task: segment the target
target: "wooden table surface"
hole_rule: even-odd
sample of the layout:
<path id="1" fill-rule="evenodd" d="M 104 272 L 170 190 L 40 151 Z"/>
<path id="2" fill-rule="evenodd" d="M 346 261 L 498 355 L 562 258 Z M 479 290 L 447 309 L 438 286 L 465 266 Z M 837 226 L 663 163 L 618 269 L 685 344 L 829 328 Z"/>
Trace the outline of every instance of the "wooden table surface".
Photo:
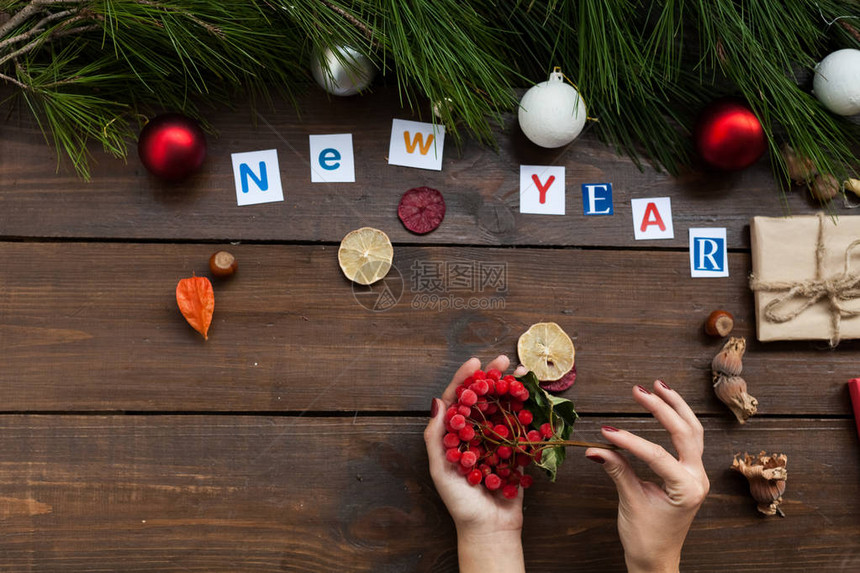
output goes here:
<path id="1" fill-rule="evenodd" d="M 532 322 L 556 321 L 572 336 L 577 350 L 578 381 L 567 393 L 581 415 L 575 436 L 595 440 L 603 423 L 629 429 L 666 445 L 666 434 L 631 401 L 631 387 L 661 377 L 685 396 L 706 426 L 705 464 L 713 487 L 687 538 L 682 565 L 684 571 L 860 571 L 860 449 L 845 382 L 859 374 L 860 342 L 846 340 L 834 351 L 821 342 L 757 343 L 748 274 L 750 216 L 813 213 L 817 207 L 798 191 L 780 194 L 766 159 L 736 175 L 692 172 L 673 179 L 618 155 L 589 131 L 567 149 L 543 151 L 522 138 L 513 120 L 499 135 L 499 150 L 449 140 L 441 173 L 387 165 L 391 118 L 425 120 L 400 107 L 396 92 L 381 89 L 369 96 L 329 100 L 316 90 L 300 101 L 301 116 L 286 102 L 254 112 L 248 107 L 206 112 L 219 136 L 209 138 L 209 156 L 202 171 L 183 184 L 168 185 L 149 176 L 133 151 L 126 163 L 94 149 L 92 181 L 80 181 L 22 111 L 5 119 L 0 143 L 0 571 L 293 571 L 444 572 L 457 570 L 453 525 L 429 478 L 422 435 L 432 396 L 438 396 L 459 364 L 474 354 L 485 361 L 503 352 L 516 361 L 516 339 Z M 603 470 L 574 451 L 553 484 L 540 475 L 526 495 L 525 552 L 529 571 L 622 571 L 624 559 L 615 528 L 616 492 Z M 391 309 L 376 312 L 341 273 L 335 256 L 340 238 L 361 225 L 382 228 L 395 243 L 394 269 L 387 280 L 400 298 Z M 709 364 L 722 343 L 702 333 L 704 317 L 721 307 L 736 316 L 735 335 L 748 337 L 743 373 L 760 404 L 758 415 L 742 427 L 712 392 Z M 224 246 L 237 256 L 240 270 L 231 280 L 215 281 L 216 313 L 206 342 L 185 323 L 175 306 L 174 287 L 182 277 L 208 274 L 208 256 Z M 744 478 L 728 469 L 735 452 L 786 452 L 790 462 L 783 518 L 759 516 Z M 285 202 L 237 207 L 230 153 L 275 148 L 279 155 Z M 519 214 L 519 164 L 564 165 L 567 179 L 567 216 Z M 353 133 L 357 183 L 310 184 L 308 134 Z M 691 279 L 686 230 L 698 226 L 728 228 L 729 278 Z M 421 184 L 441 189 L 448 212 L 440 228 L 424 237 L 408 233 L 395 216 L 401 192 Z M 630 198 L 672 197 L 675 239 L 634 242 Z M 421 277 L 455 265 L 504 272 L 494 284 L 452 284 L 436 306 L 460 299 L 470 308 L 432 308 Z M 607 217 L 583 216 L 580 184 L 612 182 L 615 214 Z M 840 200 L 834 211 L 851 215 Z"/>

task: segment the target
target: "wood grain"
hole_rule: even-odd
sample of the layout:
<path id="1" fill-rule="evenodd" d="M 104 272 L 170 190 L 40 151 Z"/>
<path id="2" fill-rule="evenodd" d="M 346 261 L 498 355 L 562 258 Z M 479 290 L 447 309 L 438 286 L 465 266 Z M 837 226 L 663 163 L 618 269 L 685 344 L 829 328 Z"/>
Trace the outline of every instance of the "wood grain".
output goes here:
<path id="1" fill-rule="evenodd" d="M 396 91 L 384 88 L 367 97 L 327 99 L 314 90 L 298 103 L 301 114 L 284 101 L 255 112 L 245 105 L 235 110 L 213 109 L 206 114 L 219 135 L 209 137 L 210 153 L 202 171 L 184 183 L 165 184 L 148 175 L 137 157 L 134 142 L 129 142 L 129 161 L 115 160 L 95 147 L 92 181 L 80 181 L 64 162 L 56 172 L 57 156 L 23 110 L 10 121 L 0 142 L 2 192 L 0 196 L 0 237 L 26 237 L 224 241 L 339 241 L 349 230 L 370 225 L 387 231 L 396 243 L 543 246 L 631 246 L 653 248 L 687 248 L 688 227 L 727 227 L 729 246 L 747 248 L 749 216 L 811 213 L 819 207 L 800 191 L 783 194 L 773 179 L 767 157 L 741 173 L 712 173 L 694 169 L 676 178 L 636 165 L 599 141 L 591 130 L 565 149 L 541 150 L 523 138 L 513 116 L 497 131 L 498 151 L 466 139 L 458 146 L 449 136 L 441 173 L 386 165 L 392 118 L 430 120 L 401 107 Z M 230 153 L 276 148 L 285 198 L 283 202 L 237 208 Z M 566 166 L 566 215 L 554 217 L 519 214 L 519 169 L 519 164 Z M 308 134 L 352 133 L 355 153 L 356 184 L 310 184 Z M 441 189 L 447 201 L 447 217 L 440 228 L 427 237 L 410 234 L 397 220 L 396 209 L 402 192 L 422 184 Z M 672 199 L 675 239 L 644 243 L 633 240 L 630 198 L 666 196 Z M 612 182 L 615 216 L 583 216 L 581 187 L 583 183 Z M 840 201 L 834 202 L 834 212 L 848 216 Z"/>
<path id="2" fill-rule="evenodd" d="M 234 278 L 215 282 L 215 315 L 207 342 L 187 325 L 176 308 L 174 293 L 179 278 L 206 274 L 209 255 L 217 248 L 211 245 L 26 243 L 0 245 L 0 348 L 5 349 L 0 379 L 4 411 L 138 410 L 143 411 L 424 411 L 463 361 L 475 354 L 485 361 L 505 352 L 515 360 L 517 339 L 533 322 L 555 320 L 572 336 L 577 349 L 578 380 L 569 394 L 582 412 L 639 412 L 629 396 L 631 386 L 661 377 L 679 389 L 699 413 L 729 414 L 711 390 L 710 361 L 722 343 L 703 334 L 703 322 L 712 309 L 724 308 L 736 314 L 735 335 L 751 340 L 743 368 L 751 393 L 760 400 L 760 414 L 850 415 L 845 382 L 856 375 L 858 341 L 845 341 L 833 352 L 820 343 L 755 343 L 752 299 L 745 282 L 750 262 L 745 254 L 731 254 L 728 279 L 690 279 L 687 253 L 572 250 L 398 247 L 389 285 L 402 290 L 399 302 L 384 313 L 367 310 L 380 291 L 356 292 L 342 275 L 331 246 L 230 246 L 240 266 Z M 424 281 L 445 264 L 505 270 L 504 281 L 466 284 L 450 272 L 446 292 L 426 292 Z"/>
<path id="3" fill-rule="evenodd" d="M 456 572 L 453 526 L 428 477 L 422 434 L 424 420 L 411 418 L 306 418 L 219 416 L 4 416 L 0 421 L 0 550 L 2 571 L 297 571 Z M 860 461 L 850 453 L 858 438 L 848 421 L 797 419 L 790 422 L 767 420 L 743 430 L 723 420 L 706 420 L 705 462 L 713 489 L 695 522 L 685 547 L 682 570 L 759 572 L 777 562 L 784 571 L 853 571 L 860 565 Z M 539 474 L 526 499 L 524 543 L 528 570 L 535 571 L 624 571 L 622 553 L 615 528 L 616 493 L 601 467 L 572 452 L 554 485 Z M 743 477 L 727 470 L 735 452 L 749 450 L 786 451 L 790 460 L 783 519 L 758 516 Z M 577 434 L 596 437 L 600 423 L 612 423 L 664 444 L 666 435 L 651 420 L 623 418 L 581 420 Z"/>

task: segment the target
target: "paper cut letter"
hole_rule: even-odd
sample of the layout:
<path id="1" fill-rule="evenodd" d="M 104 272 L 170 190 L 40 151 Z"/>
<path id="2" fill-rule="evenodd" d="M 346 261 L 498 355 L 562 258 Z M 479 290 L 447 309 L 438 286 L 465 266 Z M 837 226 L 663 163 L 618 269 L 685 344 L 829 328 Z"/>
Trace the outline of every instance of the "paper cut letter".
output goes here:
<path id="1" fill-rule="evenodd" d="M 544 166 L 520 165 L 520 213 L 565 215 L 565 166 Z"/>
<path id="2" fill-rule="evenodd" d="M 354 162 L 352 140 L 352 134 L 332 134 L 328 135 L 309 135 L 311 178 L 312 183 L 355 182 Z"/>
<path id="3" fill-rule="evenodd" d="M 632 199 L 631 204 L 634 229 L 634 236 L 636 240 L 651 239 L 674 239 L 671 205 L 671 199 L 667 197 L 661 198 L 654 198 Z"/>
<path id="4" fill-rule="evenodd" d="M 283 197 L 276 149 L 243 153 L 235 153 L 231 155 L 234 174 L 234 179 L 238 206 L 283 201 Z"/>
<path id="5" fill-rule="evenodd" d="M 598 215 L 613 215 L 614 211 L 612 197 L 612 183 L 601 183 L 599 184 L 582 184 L 583 207 L 585 215 L 593 216 Z M 602 209 L 597 206 L 598 202 L 606 205 Z"/>
<path id="6" fill-rule="evenodd" d="M 691 277 L 725 277 L 729 276 L 727 264 L 726 233 L 726 228 L 689 228 L 691 273 Z"/>
<path id="7" fill-rule="evenodd" d="M 388 160 L 389 164 L 435 170 L 441 170 L 444 144 L 445 128 L 441 125 L 403 120 L 393 119 Z"/>

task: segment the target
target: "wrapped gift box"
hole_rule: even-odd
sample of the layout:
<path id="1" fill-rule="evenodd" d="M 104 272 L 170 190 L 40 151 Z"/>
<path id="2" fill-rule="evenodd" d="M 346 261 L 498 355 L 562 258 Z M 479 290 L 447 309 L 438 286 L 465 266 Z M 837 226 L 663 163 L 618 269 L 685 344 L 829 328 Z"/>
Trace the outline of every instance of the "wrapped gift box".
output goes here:
<path id="1" fill-rule="evenodd" d="M 755 294 L 757 336 L 760 341 L 824 339 L 834 346 L 842 339 L 860 338 L 860 216 L 840 216 L 837 220 L 823 214 L 816 216 L 802 216 L 781 218 L 755 217 L 751 219 L 752 275 L 749 283 Z"/>

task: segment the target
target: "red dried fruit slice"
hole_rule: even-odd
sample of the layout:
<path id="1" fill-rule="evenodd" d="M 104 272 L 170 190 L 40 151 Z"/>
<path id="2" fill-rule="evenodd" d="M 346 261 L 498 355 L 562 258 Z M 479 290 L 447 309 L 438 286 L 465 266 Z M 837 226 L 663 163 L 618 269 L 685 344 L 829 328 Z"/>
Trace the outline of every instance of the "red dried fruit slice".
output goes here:
<path id="1" fill-rule="evenodd" d="M 577 373 L 575 363 L 571 369 L 561 378 L 555 381 L 541 382 L 540 385 L 544 390 L 551 392 L 561 392 L 566 390 L 574 384 Z"/>
<path id="2" fill-rule="evenodd" d="M 423 186 L 408 190 L 401 198 L 398 208 L 398 216 L 407 229 L 418 234 L 426 234 L 436 229 L 441 223 L 444 218 L 446 207 L 442 194 L 438 190 Z"/>

